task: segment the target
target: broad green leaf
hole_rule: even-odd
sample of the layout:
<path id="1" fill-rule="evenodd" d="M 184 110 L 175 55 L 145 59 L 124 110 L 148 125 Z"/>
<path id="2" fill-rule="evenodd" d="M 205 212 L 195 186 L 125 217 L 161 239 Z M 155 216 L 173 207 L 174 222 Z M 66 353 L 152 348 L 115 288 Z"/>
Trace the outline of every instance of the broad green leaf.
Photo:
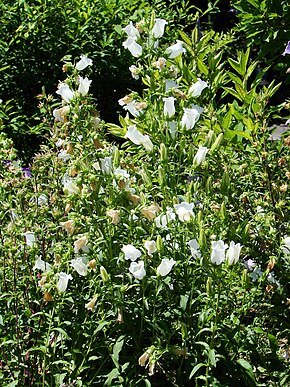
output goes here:
<path id="1" fill-rule="evenodd" d="M 197 64 L 198 62 L 198 67 L 201 72 L 206 75 L 208 75 L 209 71 L 207 67 L 203 62 L 202 60 L 198 59 Z"/>
<path id="2" fill-rule="evenodd" d="M 196 365 L 192 370 L 189 376 L 189 379 L 191 379 L 201 367 L 206 367 L 206 364 L 200 363 Z"/>
<path id="3" fill-rule="evenodd" d="M 190 46 L 192 46 L 192 43 L 190 39 L 183 31 L 180 30 L 178 31 L 183 41 Z"/>

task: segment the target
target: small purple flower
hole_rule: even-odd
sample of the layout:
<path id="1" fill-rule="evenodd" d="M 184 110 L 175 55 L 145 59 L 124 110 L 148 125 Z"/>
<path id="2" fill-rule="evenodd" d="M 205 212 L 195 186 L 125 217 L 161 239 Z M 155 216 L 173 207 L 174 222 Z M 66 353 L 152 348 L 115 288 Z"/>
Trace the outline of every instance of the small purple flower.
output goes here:
<path id="1" fill-rule="evenodd" d="M 2 162 L 3 166 L 10 166 L 11 165 L 11 161 L 9 160 L 3 160 Z"/>
<path id="2" fill-rule="evenodd" d="M 247 268 L 249 271 L 253 271 L 254 267 L 255 269 L 256 263 L 251 259 L 247 259 L 249 260 L 245 260 L 244 263 Z"/>
<path id="3" fill-rule="evenodd" d="M 290 54 L 290 41 L 288 41 L 287 45 L 283 54 L 281 55 L 285 56 L 286 54 Z"/>
<path id="4" fill-rule="evenodd" d="M 32 178 L 31 170 L 30 167 L 25 167 L 27 168 L 22 168 L 22 170 L 24 174 L 24 178 Z"/>

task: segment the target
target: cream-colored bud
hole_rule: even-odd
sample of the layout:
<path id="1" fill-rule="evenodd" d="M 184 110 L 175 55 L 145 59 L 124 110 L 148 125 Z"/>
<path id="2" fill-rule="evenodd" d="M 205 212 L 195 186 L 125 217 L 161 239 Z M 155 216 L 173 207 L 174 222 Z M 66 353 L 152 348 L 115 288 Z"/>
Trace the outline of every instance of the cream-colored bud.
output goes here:
<path id="1" fill-rule="evenodd" d="M 111 218 L 111 223 L 116 225 L 117 224 L 120 222 L 120 211 L 111 209 L 106 212 L 106 215 Z"/>
<path id="2" fill-rule="evenodd" d="M 62 228 L 70 235 L 72 235 L 74 233 L 75 229 L 74 224 L 74 220 L 69 220 L 65 222 L 62 222 L 61 224 Z"/>
<path id="3" fill-rule="evenodd" d="M 94 296 L 86 305 L 85 303 L 85 308 L 89 310 L 92 310 L 93 312 L 93 308 L 94 309 L 97 298 L 97 296 Z"/>
<path id="4" fill-rule="evenodd" d="M 139 365 L 145 367 L 147 361 L 148 361 L 150 353 L 147 351 L 146 351 L 139 357 L 138 361 Z"/>
<path id="5" fill-rule="evenodd" d="M 117 323 L 122 324 L 124 323 L 123 314 L 121 308 L 118 308 L 117 318 L 116 321 Z"/>
<path id="6" fill-rule="evenodd" d="M 141 209 L 142 216 L 143 214 L 148 220 L 153 221 L 155 219 L 156 215 L 156 213 L 160 211 L 160 206 L 159 208 L 158 204 L 153 204 L 148 207 L 145 207 Z"/>

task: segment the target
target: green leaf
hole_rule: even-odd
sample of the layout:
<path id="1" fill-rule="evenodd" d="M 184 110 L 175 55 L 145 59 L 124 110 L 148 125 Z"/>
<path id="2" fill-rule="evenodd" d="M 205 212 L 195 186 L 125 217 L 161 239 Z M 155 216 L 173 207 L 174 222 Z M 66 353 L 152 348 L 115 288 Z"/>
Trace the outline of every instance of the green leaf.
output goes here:
<path id="1" fill-rule="evenodd" d="M 251 380 L 255 382 L 255 378 L 253 370 L 251 364 L 247 361 L 243 359 L 238 359 L 237 362 L 237 364 L 239 364 L 250 378 Z"/>
<path id="2" fill-rule="evenodd" d="M 206 367 L 206 364 L 200 363 L 196 365 L 192 370 L 189 376 L 189 378 L 190 380 L 201 367 Z"/>
<path id="3" fill-rule="evenodd" d="M 207 67 L 200 58 L 197 62 L 199 70 L 200 70 L 203 74 L 208 75 L 209 71 Z"/>
<path id="4" fill-rule="evenodd" d="M 112 358 L 116 366 L 120 365 L 119 364 L 119 354 L 122 349 L 124 342 L 124 335 L 123 335 L 119 337 L 117 341 L 114 345 L 113 347 L 113 351 Z"/>
<path id="5" fill-rule="evenodd" d="M 192 43 L 190 39 L 183 31 L 180 30 L 178 31 L 183 41 L 190 46 L 192 46 Z"/>
<path id="6" fill-rule="evenodd" d="M 216 360 L 215 351 L 212 347 L 212 349 L 210 349 L 208 355 L 209 359 L 209 363 L 214 367 L 216 367 Z"/>

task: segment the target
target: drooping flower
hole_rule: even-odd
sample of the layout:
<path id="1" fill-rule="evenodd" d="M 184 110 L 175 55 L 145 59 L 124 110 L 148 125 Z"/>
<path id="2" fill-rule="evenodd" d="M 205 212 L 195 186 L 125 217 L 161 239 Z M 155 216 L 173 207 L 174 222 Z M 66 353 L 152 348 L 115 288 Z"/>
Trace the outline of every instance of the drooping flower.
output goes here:
<path id="1" fill-rule="evenodd" d="M 59 84 L 58 89 L 56 92 L 58 94 L 64 99 L 64 101 L 68 103 L 74 98 L 75 94 L 70 88 L 67 84 L 62 82 L 62 83 Z"/>
<path id="2" fill-rule="evenodd" d="M 134 57 L 138 57 L 142 55 L 142 46 L 136 42 L 134 38 L 129 36 L 125 42 L 123 42 L 123 46 L 130 51 L 130 52 Z"/>
<path id="3" fill-rule="evenodd" d="M 53 115 L 55 119 L 61 122 L 65 122 L 66 121 L 66 117 L 68 114 L 70 110 L 69 104 L 64 106 L 58 109 L 54 109 L 53 111 Z M 56 146 L 58 146 L 57 144 Z"/>
<path id="4" fill-rule="evenodd" d="M 185 49 L 183 46 L 181 41 L 177 40 L 177 43 L 171 46 L 166 49 L 166 53 L 170 56 L 168 57 L 173 59 L 175 58 L 181 54 L 187 51 Z"/>
<path id="5" fill-rule="evenodd" d="M 197 82 L 194 83 L 189 89 L 188 94 L 192 97 L 199 97 L 204 89 L 208 87 L 208 86 L 207 82 L 204 81 L 199 78 L 197 78 Z"/>
<path id="6" fill-rule="evenodd" d="M 165 80 L 165 92 L 169 91 L 171 89 L 175 90 L 179 88 L 180 87 L 174 80 L 168 79 L 170 80 Z"/>
<path id="7" fill-rule="evenodd" d="M 89 252 L 88 239 L 86 235 L 83 235 L 83 236 L 77 239 L 74 243 L 74 252 L 77 253 L 81 250 L 85 252 Z"/>
<path id="8" fill-rule="evenodd" d="M 91 59 L 84 55 L 81 55 L 80 58 L 81 58 L 79 62 L 77 62 L 76 66 L 75 66 L 78 71 L 82 71 L 84 69 L 88 66 L 92 65 L 93 62 L 92 59 Z"/>
<path id="9" fill-rule="evenodd" d="M 152 34 L 155 39 L 159 38 L 163 36 L 166 24 L 168 24 L 169 23 L 165 20 L 160 18 L 156 18 L 155 21 L 155 23 L 152 30 Z"/>
<path id="10" fill-rule="evenodd" d="M 175 98 L 173 97 L 165 97 L 163 98 L 164 104 L 164 116 L 170 118 L 174 116 L 175 112 L 175 108 L 174 104 Z"/>
<path id="11" fill-rule="evenodd" d="M 138 262 L 131 262 L 129 269 L 130 272 L 136 279 L 141 280 L 143 279 L 146 274 L 146 272 L 144 266 L 144 261 L 140 261 Z"/>
<path id="12" fill-rule="evenodd" d="M 209 148 L 205 147 L 200 145 L 198 150 L 193 160 L 193 164 L 196 166 L 198 166 L 205 161 L 205 159 L 206 155 L 209 150 Z"/>
<path id="13" fill-rule="evenodd" d="M 247 259 L 249 260 L 245 260 L 244 263 L 249 271 L 251 271 L 255 268 L 256 264 L 252 259 Z"/>
<path id="14" fill-rule="evenodd" d="M 226 257 L 229 264 L 230 265 L 237 263 L 239 259 L 240 253 L 242 247 L 239 242 L 236 244 L 232 241 L 231 240 L 229 248 L 226 254 Z"/>
<path id="15" fill-rule="evenodd" d="M 27 246 L 32 247 L 35 245 L 37 240 L 34 232 L 30 232 L 28 231 L 23 234 L 25 236 L 26 240 L 26 242 Z"/>
<path id="16" fill-rule="evenodd" d="M 42 193 L 42 194 L 39 195 L 36 199 L 37 204 L 38 206 L 47 205 L 48 203 L 48 199 L 47 195 L 46 195 Z"/>
<path id="17" fill-rule="evenodd" d="M 153 240 L 147 240 L 144 242 L 144 246 L 147 251 L 148 255 L 151 256 L 152 256 L 153 253 L 157 251 L 157 249 L 156 242 Z"/>
<path id="18" fill-rule="evenodd" d="M 174 208 L 179 218 L 179 220 L 183 222 L 188 221 L 192 218 L 194 217 L 193 209 L 194 205 L 194 203 L 181 202 L 180 204 L 176 204 L 175 203 Z"/>
<path id="19" fill-rule="evenodd" d="M 82 258 L 80 256 L 79 258 L 71 260 L 71 265 L 76 271 L 79 275 L 83 276 L 87 276 L 88 268 L 86 264 L 84 263 Z"/>
<path id="20" fill-rule="evenodd" d="M 191 239 L 193 240 L 190 240 L 186 243 L 189 245 L 191 252 L 192 257 L 195 258 L 199 258 L 200 256 L 199 244 L 198 243 L 196 239 Z"/>
<path id="21" fill-rule="evenodd" d="M 68 284 L 68 281 L 73 279 L 71 275 L 64 272 L 59 272 L 61 273 L 57 273 L 58 281 L 56 285 L 57 288 L 60 293 L 65 292 L 67 288 Z"/>
<path id="22" fill-rule="evenodd" d="M 135 144 L 138 145 L 142 144 L 145 148 L 147 151 L 151 152 L 153 148 L 153 145 L 148 135 L 144 135 L 137 129 L 136 125 L 130 125 L 124 137 L 125 138 L 127 138 Z"/>
<path id="23" fill-rule="evenodd" d="M 97 298 L 99 296 L 94 296 L 86 305 L 85 303 L 85 308 L 89 310 L 93 311 L 93 310 L 95 306 L 95 302 L 96 304 Z"/>
<path id="24" fill-rule="evenodd" d="M 198 120 L 200 116 L 200 115 L 204 110 L 204 109 L 196 105 L 192 105 L 192 107 L 190 108 L 184 108 L 184 113 L 182 119 L 182 126 L 185 126 L 188 130 L 193 128 Z"/>
<path id="25" fill-rule="evenodd" d="M 133 25 L 133 24 L 131 20 L 128 25 L 125 27 L 121 29 L 126 33 L 128 37 L 137 38 L 141 37 L 140 36 L 140 34 L 137 28 Z"/>
<path id="26" fill-rule="evenodd" d="M 66 175 L 65 175 L 63 179 L 63 191 L 68 194 L 78 194 L 80 191 L 78 187 L 75 183 L 75 180 L 70 177 Z"/>
<path id="27" fill-rule="evenodd" d="M 287 45 L 282 55 L 285 56 L 286 54 L 290 54 L 290 41 L 288 41 Z"/>
<path id="28" fill-rule="evenodd" d="M 228 245 L 226 244 L 221 240 L 217 241 L 213 241 L 212 244 L 211 261 L 213 264 L 220 265 L 225 259 L 225 252 L 228 247 Z"/>
<path id="29" fill-rule="evenodd" d="M 43 260 L 39 257 L 38 257 L 33 267 L 33 270 L 37 270 L 46 271 L 48 272 L 52 270 L 52 266 L 48 263 Z"/>
<path id="30" fill-rule="evenodd" d="M 128 260 L 135 261 L 142 255 L 141 251 L 136 248 L 131 244 L 126 244 L 128 245 L 123 245 L 122 250 L 125 256 L 125 259 Z"/>
<path id="31" fill-rule="evenodd" d="M 32 178 L 31 170 L 30 167 L 24 167 L 23 166 L 22 171 L 24 175 L 24 178 Z"/>
<path id="32" fill-rule="evenodd" d="M 88 93 L 90 85 L 92 81 L 87 78 L 88 77 L 84 78 L 83 79 L 80 75 L 78 78 L 79 85 L 78 87 L 78 91 L 82 96 L 86 96 Z"/>
<path id="33" fill-rule="evenodd" d="M 166 258 L 164 260 L 163 258 L 160 264 L 157 268 L 156 273 L 157 271 L 157 275 L 164 276 L 165 276 L 168 274 L 169 274 L 173 267 L 176 263 L 176 262 L 172 257 L 170 260 Z"/>

